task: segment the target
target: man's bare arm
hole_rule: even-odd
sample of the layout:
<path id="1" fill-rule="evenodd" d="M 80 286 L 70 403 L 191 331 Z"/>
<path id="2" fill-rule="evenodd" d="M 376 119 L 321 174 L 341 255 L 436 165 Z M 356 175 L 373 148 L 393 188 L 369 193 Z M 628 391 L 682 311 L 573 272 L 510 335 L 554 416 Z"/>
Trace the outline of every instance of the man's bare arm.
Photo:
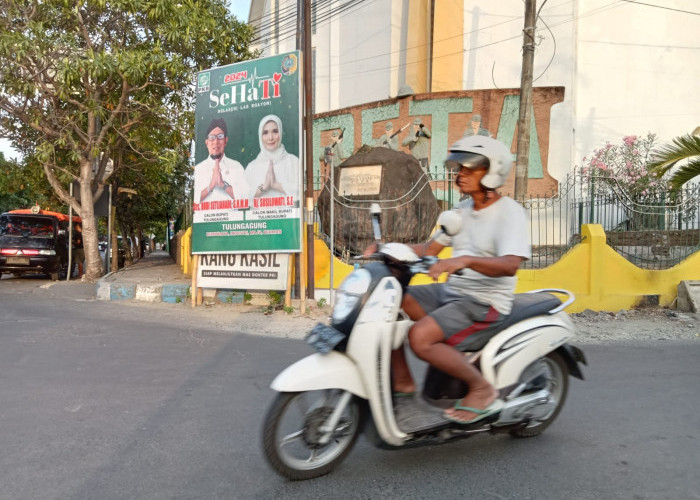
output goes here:
<path id="1" fill-rule="evenodd" d="M 490 277 L 514 276 L 518 269 L 524 258 L 512 255 L 508 255 L 497 257 L 485 257 L 463 256 L 440 260 L 430 268 L 429 275 L 435 279 L 445 272 L 452 274 L 463 269 L 470 269 Z"/>

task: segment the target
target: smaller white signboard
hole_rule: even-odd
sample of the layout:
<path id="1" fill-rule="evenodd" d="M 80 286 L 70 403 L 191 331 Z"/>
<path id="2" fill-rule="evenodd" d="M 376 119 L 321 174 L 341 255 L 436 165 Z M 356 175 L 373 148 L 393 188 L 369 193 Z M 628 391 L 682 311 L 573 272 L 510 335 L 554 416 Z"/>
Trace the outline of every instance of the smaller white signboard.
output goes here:
<path id="1" fill-rule="evenodd" d="M 288 262 L 289 254 L 255 253 L 257 254 L 201 254 L 197 274 L 197 287 L 206 288 L 258 290 L 286 290 L 287 286 Z"/>
<path id="2" fill-rule="evenodd" d="M 382 170 L 382 165 L 371 165 L 369 166 L 362 166 L 344 167 L 340 169 L 340 175 L 338 192 L 342 196 L 376 195 L 380 193 Z"/>

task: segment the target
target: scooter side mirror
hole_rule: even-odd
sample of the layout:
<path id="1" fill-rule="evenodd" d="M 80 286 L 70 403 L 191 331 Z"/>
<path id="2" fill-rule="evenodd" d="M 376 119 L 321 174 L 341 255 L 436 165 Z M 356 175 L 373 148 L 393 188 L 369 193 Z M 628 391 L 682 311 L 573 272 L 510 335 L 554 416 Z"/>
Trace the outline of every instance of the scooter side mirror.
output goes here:
<path id="1" fill-rule="evenodd" d="M 462 217 L 460 213 L 454 210 L 449 210 L 441 213 L 439 217 L 437 222 L 439 226 L 441 231 L 445 234 L 449 236 L 453 236 L 457 234 L 460 230 L 462 225 Z"/>

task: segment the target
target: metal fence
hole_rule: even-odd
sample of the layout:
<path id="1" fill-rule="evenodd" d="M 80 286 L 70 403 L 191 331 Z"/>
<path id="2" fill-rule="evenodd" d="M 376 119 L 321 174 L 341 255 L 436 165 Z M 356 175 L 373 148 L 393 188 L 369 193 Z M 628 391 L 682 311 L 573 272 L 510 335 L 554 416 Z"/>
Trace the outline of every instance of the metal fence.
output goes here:
<path id="1" fill-rule="evenodd" d="M 700 184 L 688 184 L 676 196 L 667 191 L 645 191 L 641 193 L 630 193 L 621 185 L 606 178 L 587 176 L 579 170 L 568 174 L 555 192 L 530 197 L 523 204 L 528 212 L 533 256 L 525 263 L 524 268 L 543 268 L 553 264 L 581 240 L 581 225 L 590 223 L 601 224 L 606 233 L 607 243 L 621 255 L 636 266 L 647 269 L 666 269 L 676 265 L 700 248 Z M 434 167 L 426 176 L 441 210 L 449 209 L 459 201 L 459 195 L 445 170 Z M 348 260 L 352 252 L 341 245 L 335 247 L 335 255 Z M 347 224 L 347 231 L 366 226 L 362 224 Z M 317 236 L 329 242 L 329 238 L 319 229 Z"/>

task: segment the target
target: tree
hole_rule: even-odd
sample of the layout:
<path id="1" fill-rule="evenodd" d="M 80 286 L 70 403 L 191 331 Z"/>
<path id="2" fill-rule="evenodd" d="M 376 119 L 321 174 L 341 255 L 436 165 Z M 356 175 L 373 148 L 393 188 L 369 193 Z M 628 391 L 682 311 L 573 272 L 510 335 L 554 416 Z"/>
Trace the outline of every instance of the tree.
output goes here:
<path id="1" fill-rule="evenodd" d="M 97 226 L 92 201 L 105 189 L 100 181 L 109 162 L 118 152 L 126 152 L 141 159 L 140 164 L 169 172 L 182 160 L 183 146 L 192 136 L 193 81 L 197 70 L 247 59 L 254 56 L 248 49 L 253 30 L 230 15 L 223 0 L 92 0 L 0 0 L 0 135 L 10 138 L 17 149 L 36 158 L 53 190 L 63 203 L 70 204 L 83 220 L 87 278 L 93 280 L 101 276 L 101 263 L 97 243 Z M 67 187 L 72 180 L 79 180 L 81 203 L 70 199 Z M 157 141 L 158 150 L 149 138 L 154 135 L 169 137 L 167 142 Z M 114 162 L 114 176 L 125 162 Z"/>
<path id="2" fill-rule="evenodd" d="M 700 174 L 700 136 L 687 134 L 673 139 L 671 144 L 666 144 L 659 149 L 654 151 L 649 168 L 659 176 L 663 176 L 681 161 L 687 160 L 689 162 L 673 173 L 670 179 L 672 189 L 675 193 L 686 183 Z"/>
<path id="3" fill-rule="evenodd" d="M 124 152 L 125 157 L 118 160 L 124 162 L 124 167 L 119 170 L 118 176 L 114 178 L 113 183 L 117 186 L 136 186 L 137 195 L 122 194 L 118 198 L 119 202 L 116 206 L 116 218 L 123 237 L 122 244 L 126 246 L 126 238 L 137 234 L 140 240 L 144 232 L 148 235 L 152 233 L 160 236 L 164 240 L 166 219 L 167 214 L 176 214 L 186 207 L 186 200 L 182 198 L 182 193 L 189 192 L 191 185 L 189 174 L 191 168 L 184 154 L 179 155 L 179 159 L 170 170 L 147 168 L 148 163 L 128 152 Z"/>

